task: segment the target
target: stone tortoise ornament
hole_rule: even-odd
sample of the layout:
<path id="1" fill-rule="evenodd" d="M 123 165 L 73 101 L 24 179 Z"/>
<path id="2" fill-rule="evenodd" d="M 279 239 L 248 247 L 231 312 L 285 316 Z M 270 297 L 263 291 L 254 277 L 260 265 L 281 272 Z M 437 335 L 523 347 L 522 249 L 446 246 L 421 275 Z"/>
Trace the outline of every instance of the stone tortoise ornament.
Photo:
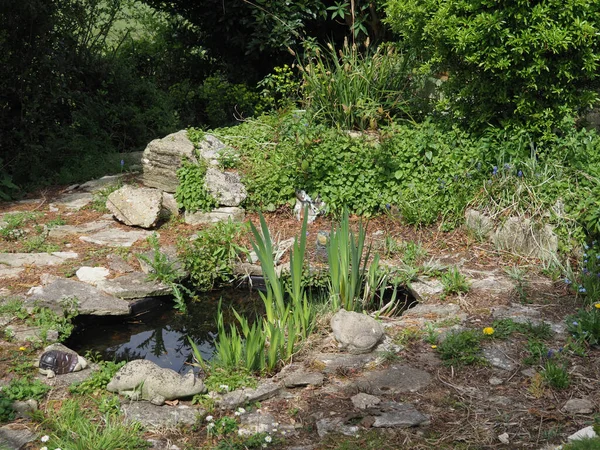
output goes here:
<path id="1" fill-rule="evenodd" d="M 197 378 L 193 372 L 181 375 L 173 370 L 161 367 L 149 360 L 134 360 L 129 362 L 117 372 L 107 386 L 107 390 L 111 392 L 117 392 L 128 397 L 132 400 L 147 400 L 156 405 L 163 405 L 166 401 L 207 392 L 207 390 L 201 379 Z"/>
<path id="2" fill-rule="evenodd" d="M 59 350 L 50 350 L 45 352 L 44 352 L 36 363 L 40 373 L 45 374 L 48 378 L 52 378 L 56 376 L 82 370 L 88 366 L 87 360 L 77 354 Z"/>

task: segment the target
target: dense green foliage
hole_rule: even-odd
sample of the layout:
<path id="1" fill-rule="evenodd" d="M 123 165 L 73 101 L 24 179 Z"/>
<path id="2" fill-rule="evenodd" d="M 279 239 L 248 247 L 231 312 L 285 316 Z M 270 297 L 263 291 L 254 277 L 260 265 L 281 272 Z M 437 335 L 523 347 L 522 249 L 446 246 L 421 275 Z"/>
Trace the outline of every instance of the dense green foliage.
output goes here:
<path id="1" fill-rule="evenodd" d="M 203 211 L 209 211 L 216 205 L 216 201 L 210 194 L 205 187 L 204 181 L 207 169 L 207 165 L 202 160 L 198 163 L 184 161 L 181 168 L 177 169 L 177 175 L 179 182 L 175 195 L 177 201 L 178 207 L 190 212 Z"/>
<path id="2" fill-rule="evenodd" d="M 447 96 L 443 98 L 442 107 L 449 106 L 455 117 L 471 125 L 497 124 L 509 121 L 540 133 L 553 133 L 553 128 L 565 115 L 574 113 L 592 104 L 597 98 L 597 93 L 589 89 L 597 78 L 600 53 L 600 42 L 597 37 L 600 25 L 600 3 L 583 0 L 548 0 L 533 3 L 525 0 L 511 0 L 500 2 L 481 0 L 388 0 L 386 9 L 390 26 L 405 39 L 406 43 L 423 58 L 422 70 L 433 75 L 447 74 L 448 81 L 443 85 Z"/>

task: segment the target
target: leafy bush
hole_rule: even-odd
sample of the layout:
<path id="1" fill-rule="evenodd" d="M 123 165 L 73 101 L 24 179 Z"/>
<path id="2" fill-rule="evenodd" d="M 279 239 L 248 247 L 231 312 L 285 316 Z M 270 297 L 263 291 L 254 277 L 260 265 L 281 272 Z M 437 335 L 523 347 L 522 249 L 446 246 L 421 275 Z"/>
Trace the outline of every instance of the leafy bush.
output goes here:
<path id="1" fill-rule="evenodd" d="M 501 123 L 507 120 L 522 125 L 537 133 L 551 133 L 564 116 L 592 104 L 599 96 L 590 89 L 590 83 L 598 77 L 598 61 L 600 49 L 597 33 L 600 26 L 600 3 L 575 0 L 551 0 L 533 3 L 520 0 L 510 0 L 502 2 L 415 0 L 391 0 L 386 4 L 387 22 L 423 59 L 422 71 L 432 74 L 447 74 L 448 79 L 442 87 L 447 94 L 441 106 L 449 105 L 457 118 L 464 119 L 469 124 Z"/>
<path id="2" fill-rule="evenodd" d="M 13 378 L 10 383 L 2 389 L 2 394 L 13 401 L 18 400 L 26 400 L 30 399 L 41 400 L 51 388 L 51 387 L 43 383 L 37 379 L 32 379 L 27 377 L 25 378 Z"/>
<path id="3" fill-rule="evenodd" d="M 216 200 L 209 194 L 204 184 L 207 167 L 206 162 L 200 158 L 198 164 L 187 161 L 183 163 L 182 167 L 177 170 L 177 175 L 179 182 L 175 193 L 175 197 L 179 208 L 183 208 L 187 211 L 191 212 L 200 211 L 211 211 L 217 204 Z"/>
<path id="4" fill-rule="evenodd" d="M 239 253 L 247 251 L 235 243 L 240 238 L 244 230 L 244 225 L 230 221 L 218 223 L 198 232 L 195 240 L 191 242 L 180 241 L 180 249 L 185 267 L 190 273 L 190 279 L 195 288 L 201 291 L 208 291 L 213 289 L 217 283 L 230 281 L 233 274 L 233 265 Z"/>

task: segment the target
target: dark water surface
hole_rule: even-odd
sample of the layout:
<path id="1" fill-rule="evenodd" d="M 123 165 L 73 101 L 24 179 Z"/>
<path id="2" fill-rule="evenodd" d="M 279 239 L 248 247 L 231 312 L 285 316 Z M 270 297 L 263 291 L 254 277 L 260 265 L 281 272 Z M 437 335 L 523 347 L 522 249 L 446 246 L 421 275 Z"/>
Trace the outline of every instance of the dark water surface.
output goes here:
<path id="1" fill-rule="evenodd" d="M 225 323 L 234 321 L 233 308 L 250 318 L 262 313 L 263 307 L 258 292 L 245 290 L 224 290 L 201 295 L 199 302 L 188 303 L 188 311 L 185 315 L 173 310 L 173 304 L 169 301 L 161 302 L 149 311 L 134 317 L 120 320 L 86 316 L 78 318 L 76 330 L 64 344 L 83 355 L 88 351 L 99 353 L 104 360 L 125 361 L 136 359 L 148 359 L 162 367 L 169 368 L 183 374 L 192 369 L 193 353 L 188 341 L 188 336 L 194 341 L 206 361 L 212 358 L 217 330 L 216 321 L 219 299 L 222 299 L 222 308 L 224 313 Z"/>

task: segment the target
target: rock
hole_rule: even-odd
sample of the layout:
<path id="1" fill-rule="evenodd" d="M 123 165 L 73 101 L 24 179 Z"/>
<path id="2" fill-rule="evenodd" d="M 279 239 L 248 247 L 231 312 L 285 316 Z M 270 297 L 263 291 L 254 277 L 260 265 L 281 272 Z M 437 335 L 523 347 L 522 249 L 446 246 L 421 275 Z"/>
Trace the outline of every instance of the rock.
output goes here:
<path id="1" fill-rule="evenodd" d="M 185 210 L 184 219 L 186 224 L 193 225 L 205 224 L 221 222 L 226 222 L 230 220 L 233 222 L 243 222 L 245 218 L 245 212 L 243 208 L 235 207 L 223 207 L 214 209 L 210 212 L 200 212 L 200 211 L 191 213 Z"/>
<path id="2" fill-rule="evenodd" d="M 145 185 L 149 187 L 153 187 L 174 194 L 179 183 L 176 172 L 182 165 L 182 160 L 189 160 L 193 162 L 197 162 L 194 152 L 194 146 L 188 137 L 185 129 L 169 135 L 161 139 L 157 139 L 150 142 L 144 151 L 142 162 L 143 173 L 142 180 Z"/>
<path id="3" fill-rule="evenodd" d="M 238 206 L 246 199 L 247 195 L 245 187 L 242 183 L 238 172 L 224 172 L 220 171 L 215 168 L 208 167 L 205 178 L 205 186 L 207 190 L 217 201 L 219 205 L 233 207 Z"/>
<path id="4" fill-rule="evenodd" d="M 423 425 L 428 425 L 430 422 L 429 418 L 416 410 L 413 405 L 406 403 L 399 403 L 391 401 L 378 405 L 376 414 L 372 410 L 370 410 L 376 417 L 372 426 L 375 428 L 405 428 Z"/>
<path id="5" fill-rule="evenodd" d="M 484 291 L 487 293 L 495 294 L 510 297 L 514 293 L 515 289 L 514 283 L 508 278 L 500 276 L 489 276 L 482 279 L 471 280 L 470 288 L 471 292 Z"/>
<path id="6" fill-rule="evenodd" d="M 71 310 L 76 310 L 79 314 L 98 315 L 126 315 L 130 313 L 129 303 L 110 295 L 105 294 L 89 284 L 69 279 L 58 279 L 45 286 L 34 287 L 29 292 L 30 296 L 25 299 L 24 306 L 31 308 L 36 305 L 43 307 L 47 307 L 62 315 L 64 309 Z"/>
<path id="7" fill-rule="evenodd" d="M 168 406 L 160 406 L 146 402 L 128 402 L 122 403 L 121 408 L 127 422 L 139 422 L 146 427 L 152 429 L 156 429 L 175 428 L 182 425 L 192 426 L 197 422 L 198 418 L 204 411 L 194 407 L 186 405 Z"/>
<path id="8" fill-rule="evenodd" d="M 181 448 L 176 445 L 171 443 L 169 439 L 147 439 L 147 441 L 150 445 L 150 448 L 154 450 L 181 450 Z M 171 428 L 168 424 L 166 428 Z M 152 425 L 147 425 L 148 427 L 152 427 Z M 140 405 L 136 403 L 132 405 Z M 156 407 L 159 408 L 161 407 Z"/>
<path id="9" fill-rule="evenodd" d="M 327 418 L 321 419 L 316 422 L 318 436 L 322 438 L 331 433 L 339 433 L 347 436 L 351 436 L 355 437 L 358 436 L 359 428 L 353 425 L 346 425 L 344 419 L 340 417 L 333 418 Z"/>
<path id="10" fill-rule="evenodd" d="M 310 372 L 298 371 L 290 374 L 283 379 L 283 383 L 285 387 L 290 388 L 306 386 L 310 385 L 315 386 L 319 386 L 323 384 L 324 378 L 324 374 L 317 372 Z"/>
<path id="11" fill-rule="evenodd" d="M 333 316 L 330 323 L 335 338 L 341 348 L 348 351 L 353 354 L 369 353 L 383 337 L 384 333 L 382 325 L 370 316 L 350 311 L 346 311 L 342 309 Z"/>
<path id="12" fill-rule="evenodd" d="M 94 285 L 98 284 L 97 283 L 106 279 L 110 273 L 108 269 L 104 267 L 91 267 L 83 266 L 76 271 L 76 275 L 79 280 L 80 281 Z"/>
<path id="13" fill-rule="evenodd" d="M 517 253 L 524 256 L 535 257 L 544 260 L 548 260 L 556 257 L 558 249 L 558 238 L 550 225 L 540 225 L 527 218 L 509 217 L 505 222 L 496 229 L 493 238 L 493 242 L 499 249 Z"/>
<path id="14" fill-rule="evenodd" d="M 227 148 L 219 139 L 214 136 L 209 134 L 205 134 L 202 141 L 197 144 L 199 155 L 210 165 L 214 166 L 218 166 L 219 164 L 220 153 Z"/>
<path id="15" fill-rule="evenodd" d="M 240 418 L 241 423 L 238 432 L 239 435 L 246 436 L 250 436 L 259 433 L 265 433 L 270 434 L 279 433 L 288 436 L 296 432 L 293 425 L 282 424 L 277 422 L 275 418 L 272 414 L 256 411 L 258 412 L 253 412 L 242 414 Z"/>
<path id="16" fill-rule="evenodd" d="M 29 443 L 37 440 L 37 434 L 31 431 L 23 425 L 19 424 L 11 424 L 0 427 L 0 448 L 12 449 L 19 450 Z"/>
<path id="17" fill-rule="evenodd" d="M 87 192 L 92 193 L 96 193 L 108 188 L 115 186 L 120 182 L 124 175 L 122 174 L 115 175 L 108 175 L 98 179 L 88 181 L 78 186 L 77 189 Z"/>
<path id="18" fill-rule="evenodd" d="M 155 297 L 171 295 L 172 291 L 171 287 L 157 281 L 150 281 L 144 273 L 134 272 L 113 279 L 105 280 L 96 283 L 97 289 L 107 294 L 118 298 L 127 300 L 148 297 Z"/>
<path id="19" fill-rule="evenodd" d="M 508 433 L 504 433 L 498 436 L 498 440 L 503 444 L 508 445 L 510 442 Z"/>
<path id="20" fill-rule="evenodd" d="M 12 279 L 20 277 L 20 275 L 24 270 L 24 268 L 20 267 L 4 267 L 0 266 L 0 279 Z"/>
<path id="21" fill-rule="evenodd" d="M 461 312 L 459 305 L 450 303 L 448 304 L 425 304 L 421 303 L 407 310 L 402 314 L 402 318 L 423 318 L 429 320 L 439 320 L 453 317 L 466 318 L 465 314 Z"/>
<path id="22" fill-rule="evenodd" d="M 147 400 L 156 405 L 163 405 L 166 400 L 172 400 L 178 398 L 187 397 L 206 392 L 206 388 L 201 380 L 197 378 L 192 371 L 183 376 L 170 369 L 162 368 L 148 360 L 134 360 L 129 362 L 116 373 L 107 386 L 108 391 L 128 396 L 133 400 Z"/>
<path id="23" fill-rule="evenodd" d="M 15 411 L 18 418 L 26 418 L 30 417 L 33 412 L 38 410 L 38 403 L 35 399 L 31 399 L 24 401 L 15 401 L 12 403 L 12 407 Z"/>
<path id="24" fill-rule="evenodd" d="M 179 207 L 176 200 L 174 195 L 170 193 L 166 192 L 162 192 L 162 206 L 161 217 L 165 218 L 169 218 L 171 216 L 177 217 L 179 214 Z"/>
<path id="25" fill-rule="evenodd" d="M 383 395 L 387 396 L 405 392 L 414 392 L 428 385 L 431 381 L 431 376 L 425 371 L 403 364 L 394 364 L 384 369 L 365 372 L 354 381 L 347 389 L 357 392 L 361 392 L 379 396 Z"/>
<path id="26" fill-rule="evenodd" d="M 491 377 L 489 380 L 489 384 L 493 386 L 497 386 L 502 384 L 503 382 L 503 380 L 497 377 Z"/>
<path id="27" fill-rule="evenodd" d="M 273 397 L 281 391 L 281 388 L 278 384 L 271 381 L 266 381 L 258 386 L 256 389 L 248 389 L 250 388 L 239 389 L 229 393 L 225 394 L 218 404 L 222 409 L 235 409 L 247 403 L 251 403 L 268 399 Z"/>
<path id="28" fill-rule="evenodd" d="M 93 194 L 86 192 L 80 192 L 78 193 L 74 193 L 66 194 L 62 195 L 49 205 L 50 206 L 55 208 L 59 207 L 63 207 L 67 209 L 76 211 L 90 204 L 93 200 Z"/>
<path id="29" fill-rule="evenodd" d="M 51 253 L 0 253 L 0 266 L 3 265 L 14 267 L 33 266 L 53 266 L 60 265 L 71 259 L 77 259 L 79 255 L 73 252 L 55 252 Z"/>
<path id="30" fill-rule="evenodd" d="M 79 225 L 63 225 L 52 228 L 49 231 L 48 236 L 52 238 L 62 238 L 70 235 L 77 234 L 87 234 L 105 229 L 112 225 L 113 221 L 103 220 L 92 222 Z"/>
<path id="31" fill-rule="evenodd" d="M 322 353 L 314 355 L 314 365 L 323 365 L 323 372 L 327 374 L 335 373 L 339 371 L 355 371 L 363 368 L 377 359 L 377 355 L 373 353 L 356 355 L 348 354 L 342 354 Z"/>
<path id="32" fill-rule="evenodd" d="M 374 396 L 364 393 L 359 393 L 351 397 L 352 402 L 355 407 L 361 409 L 365 409 L 373 407 L 379 404 L 382 401 L 378 397 Z"/>
<path id="33" fill-rule="evenodd" d="M 420 302 L 425 302 L 429 300 L 440 296 L 444 289 L 444 287 L 440 280 L 423 277 L 417 281 L 409 283 L 408 288 L 411 293 L 416 300 Z"/>
<path id="34" fill-rule="evenodd" d="M 598 437 L 598 436 L 594 430 L 594 426 L 588 426 L 588 427 L 581 429 L 568 437 L 568 441 L 572 441 L 586 439 L 590 439 Z"/>
<path id="35" fill-rule="evenodd" d="M 102 230 L 91 235 L 87 236 L 81 236 L 79 239 L 83 241 L 105 246 L 114 247 L 131 247 L 136 242 L 141 239 L 146 239 L 151 233 L 150 231 L 140 230 L 124 231 L 120 229 L 111 229 L 107 230 Z"/>
<path id="36" fill-rule="evenodd" d="M 492 347 L 488 348 L 483 348 L 483 356 L 492 366 L 503 370 L 510 371 L 514 370 L 516 366 L 514 362 L 510 359 L 508 357 L 502 350 L 497 347 Z"/>
<path id="37" fill-rule="evenodd" d="M 483 238 L 487 238 L 491 237 L 493 232 L 494 226 L 492 219 L 476 210 L 470 209 L 465 210 L 465 224 L 466 228 L 474 234 L 479 239 Z"/>
<path id="38" fill-rule="evenodd" d="M 107 254 L 108 265 L 110 269 L 114 272 L 121 273 L 130 273 L 134 271 L 134 269 L 124 258 L 119 255 L 115 254 Z"/>
<path id="39" fill-rule="evenodd" d="M 573 399 L 568 400 L 565 404 L 562 409 L 566 412 L 572 414 L 592 414 L 594 410 L 594 404 L 590 401 L 586 399 L 573 398 Z"/>
<path id="40" fill-rule="evenodd" d="M 154 227 L 158 221 L 162 208 L 162 201 L 163 197 L 162 192 L 156 189 L 146 188 L 142 188 L 126 185 L 110 194 L 107 199 L 106 206 L 114 216 L 118 220 L 128 226 L 137 226 L 148 229 Z"/>

